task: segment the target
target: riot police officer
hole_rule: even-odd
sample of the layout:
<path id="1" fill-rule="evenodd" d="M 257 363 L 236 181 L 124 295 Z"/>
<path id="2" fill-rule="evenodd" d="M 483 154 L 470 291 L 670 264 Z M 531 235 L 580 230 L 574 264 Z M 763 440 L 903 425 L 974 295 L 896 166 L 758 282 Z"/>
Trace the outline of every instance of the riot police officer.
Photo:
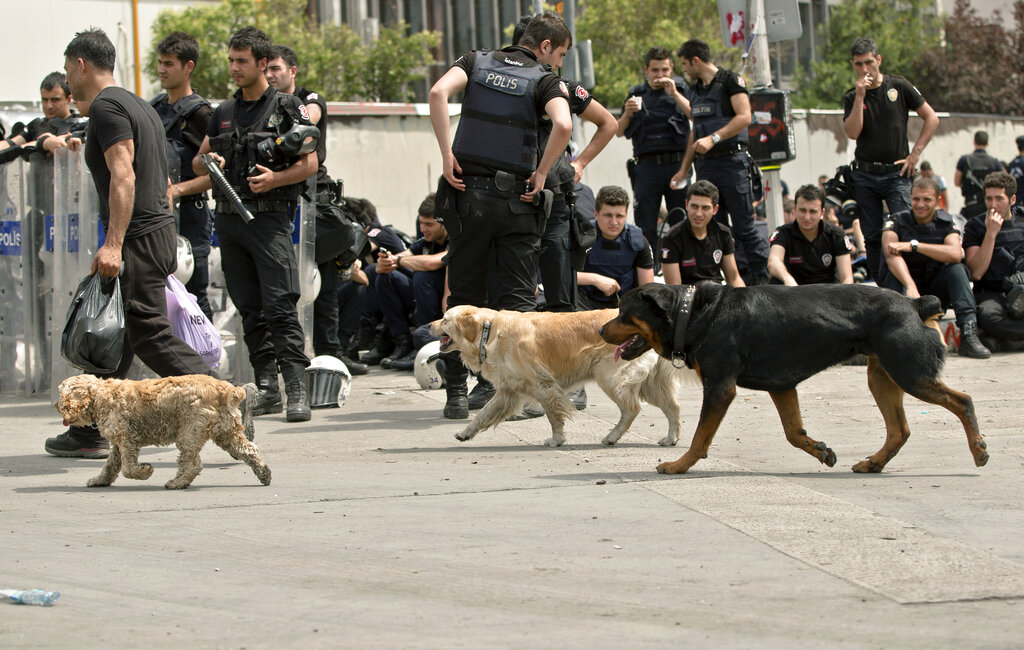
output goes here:
<path id="1" fill-rule="evenodd" d="M 305 179 L 317 173 L 315 142 L 304 134 L 316 133 L 306 108 L 297 97 L 277 92 L 266 80 L 265 71 L 272 44 L 262 31 L 249 26 L 234 33 L 229 44 L 229 71 L 240 90 L 216 108 L 209 129 L 193 165 L 198 174 L 208 173 L 200 157 L 210 151 L 246 208 L 255 218 L 247 223 L 233 206 L 229 196 L 215 185 L 216 223 L 228 293 L 242 318 L 245 341 L 260 390 L 253 415 L 280 412 L 282 406 L 277 377 L 278 371 L 284 376 L 288 421 L 307 421 L 311 417 L 303 373 L 310 362 L 304 353 L 304 336 L 295 307 L 300 295 L 297 258 L 291 240 L 294 213 Z M 295 134 L 302 146 L 295 150 L 283 150 L 277 142 L 291 143 Z"/>
<path id="2" fill-rule="evenodd" d="M 1017 184 L 1016 197 L 1016 206 L 1024 206 L 1024 136 L 1018 136 L 1016 139 L 1016 144 L 1018 151 L 1018 156 L 1011 161 L 1007 166 L 1007 172 L 1016 179 Z"/>
<path id="3" fill-rule="evenodd" d="M 961 156 L 957 163 L 954 179 L 954 185 L 960 187 L 964 198 L 964 205 L 960 213 L 965 221 L 985 213 L 984 191 L 982 186 L 985 178 L 992 172 L 1005 171 L 1002 162 L 987 153 L 989 138 L 987 131 L 977 131 L 974 135 L 973 139 L 975 150 L 970 154 Z"/>

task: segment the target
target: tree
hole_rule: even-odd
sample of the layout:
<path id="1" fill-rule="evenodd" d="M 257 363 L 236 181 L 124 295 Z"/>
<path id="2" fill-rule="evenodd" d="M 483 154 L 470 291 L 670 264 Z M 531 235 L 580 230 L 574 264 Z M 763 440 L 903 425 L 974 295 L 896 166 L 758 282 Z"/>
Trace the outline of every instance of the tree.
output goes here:
<path id="1" fill-rule="evenodd" d="M 897 3 L 892 0 L 844 0 L 839 4 L 831 7 L 826 33 L 820 35 L 819 40 L 826 43 L 824 59 L 811 63 L 809 68 L 802 66 L 797 75 L 798 91 L 793 94 L 793 106 L 803 108 L 834 108 L 842 103 L 844 93 L 853 87 L 855 76 L 850 62 L 849 47 L 855 39 L 865 37 L 875 40 L 882 59 L 882 72 L 910 77 L 915 70 L 914 65 L 922 52 L 938 46 L 941 38 L 941 20 L 934 14 L 935 0 L 901 0 Z"/>
<path id="2" fill-rule="evenodd" d="M 393 26 L 382 27 L 375 45 L 365 53 L 362 63 L 362 73 L 358 82 L 359 94 L 369 101 L 411 101 L 413 94 L 407 83 L 427 76 L 427 66 L 435 62 L 431 50 L 440 45 L 442 35 L 438 32 L 425 32 L 410 34 L 408 25 L 402 21 Z"/>
<path id="3" fill-rule="evenodd" d="M 1002 14 L 997 10 L 991 19 L 982 19 L 966 0 L 957 0 L 953 12 L 945 21 L 946 42 L 922 53 L 918 61 L 915 76 L 919 88 L 936 110 L 978 113 L 992 113 L 1010 115 L 1024 115 L 1024 63 L 1020 54 L 1024 41 L 1024 0 L 1017 0 L 1014 5 L 1015 27 L 1009 30 L 1004 27 Z"/>

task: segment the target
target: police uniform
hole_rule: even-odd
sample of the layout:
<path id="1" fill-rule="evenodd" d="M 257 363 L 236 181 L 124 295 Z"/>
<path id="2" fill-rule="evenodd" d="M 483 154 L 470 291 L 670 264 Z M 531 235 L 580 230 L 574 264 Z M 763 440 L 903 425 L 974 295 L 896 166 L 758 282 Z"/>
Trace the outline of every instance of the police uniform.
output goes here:
<path id="1" fill-rule="evenodd" d="M 610 240 L 601 235 L 588 253 L 583 271 L 597 274 L 616 280 L 620 288 L 618 293 L 610 296 L 605 295 L 596 286 L 583 285 L 580 300 L 582 307 L 586 309 L 599 309 L 617 307 L 620 296 L 637 285 L 637 268 L 653 269 L 654 264 L 650 245 L 639 227 L 627 223 L 622 231 L 614 240 Z"/>
<path id="2" fill-rule="evenodd" d="M 216 226 L 222 254 L 222 264 L 229 295 L 240 313 L 250 360 L 258 378 L 276 376 L 279 368 L 288 384 L 302 379 L 309 362 L 304 353 L 304 335 L 295 309 L 300 293 L 297 258 L 292 244 L 293 217 L 304 182 L 281 187 L 257 195 L 251 191 L 247 179 L 250 167 L 257 163 L 271 167 L 262 161 L 257 151 L 257 144 L 289 129 L 295 123 L 310 125 L 306 109 L 296 96 L 281 94 L 271 86 L 255 101 L 244 101 L 241 88 L 228 100 L 218 106 L 210 122 L 208 134 L 211 149 L 225 158 L 224 174 L 255 218 L 248 224 L 233 210 L 231 202 L 214 187 L 214 197 L 217 201 Z M 290 159 L 283 164 L 284 169 L 295 161 Z"/>
<path id="3" fill-rule="evenodd" d="M 735 253 L 735 244 L 729 227 L 713 219 L 708 221 L 705 239 L 695 238 L 688 219 L 684 219 L 669 230 L 660 243 L 662 264 L 674 263 L 679 265 L 682 285 L 693 285 L 706 280 L 721 282 L 725 281 L 721 268 L 721 263 L 725 256 Z"/>
<path id="4" fill-rule="evenodd" d="M 808 240 L 800 229 L 797 221 L 779 226 L 769 240 L 771 246 L 781 246 L 784 250 L 784 265 L 799 285 L 837 282 L 837 259 L 841 256 L 849 256 L 852 250 L 849 239 L 840 227 L 822 220 L 819 224 L 817 234 L 813 240 Z"/>
<path id="5" fill-rule="evenodd" d="M 1024 208 L 1014 205 L 1011 209 L 1011 219 L 1004 221 L 997 235 L 990 264 L 982 278 L 974 282 L 974 292 L 978 310 L 978 321 L 987 334 L 1000 339 L 1019 341 L 1024 340 L 1024 321 L 1011 319 L 1006 314 L 1004 298 L 1007 287 L 1004 281 L 1011 275 L 1024 269 Z M 969 219 L 964 228 L 963 247 L 965 251 L 972 247 L 981 246 L 986 233 L 985 214 Z"/>
<path id="6" fill-rule="evenodd" d="M 1017 184 L 1015 205 L 1020 206 L 1024 206 L 1024 155 L 1020 155 L 1012 160 L 1007 166 L 1007 172 L 1011 174 L 1016 180 Z"/>
<path id="7" fill-rule="evenodd" d="M 985 178 L 989 173 L 1003 171 L 1003 166 L 1001 162 L 987 153 L 984 149 L 979 148 L 970 154 L 961 156 L 957 163 L 956 169 L 961 173 L 961 189 L 964 199 L 964 204 L 960 213 L 966 220 L 986 213 L 983 184 Z"/>
<path id="8" fill-rule="evenodd" d="M 881 232 L 884 200 L 890 214 L 910 210 L 909 202 L 911 178 L 900 175 L 900 166 L 895 162 L 909 157 L 909 150 L 907 124 L 909 111 L 915 111 L 925 103 L 925 99 L 909 81 L 900 76 L 885 74 L 879 88 L 866 90 L 863 102 L 864 117 L 862 131 L 856 140 L 855 159 L 851 166 L 855 200 L 858 206 L 870 273 L 878 279 L 882 268 Z M 848 117 L 854 104 L 856 93 L 855 89 L 849 89 L 844 97 L 844 120 Z"/>
<path id="9" fill-rule="evenodd" d="M 213 110 L 209 102 L 196 93 L 181 98 L 172 104 L 168 102 L 167 93 L 162 93 L 149 102 L 157 111 L 164 126 L 167 143 L 169 176 L 173 184 L 196 178 L 191 164 L 202 143 L 203 137 L 206 133 Z M 208 318 L 212 318 L 212 310 L 207 297 L 209 278 L 208 259 L 211 247 L 212 219 L 204 193 L 179 197 L 179 219 L 178 230 L 191 244 L 194 261 L 193 274 L 185 286 L 188 291 L 197 297 L 198 305 Z"/>
<path id="10" fill-rule="evenodd" d="M 751 163 L 747 150 L 748 132 L 744 129 L 734 136 L 718 142 L 706 154 L 697 154 L 694 163 L 697 179 L 710 181 L 719 191 L 719 209 L 714 218 L 722 224 L 731 223 L 732 232 L 740 247 L 737 253 L 737 264 L 755 278 L 765 278 L 768 253 L 768 241 L 754 226 L 753 198 L 749 168 Z M 731 71 L 719 67 L 708 86 L 700 79 L 690 88 L 691 115 L 693 119 L 693 141 L 711 135 L 726 125 L 736 115 L 730 99 L 736 94 L 748 94 L 744 81 Z"/>
<path id="11" fill-rule="evenodd" d="M 691 124 L 673 98 L 661 88 L 655 89 L 645 82 L 631 87 L 627 99 L 641 97 L 643 107 L 632 115 L 623 135 L 632 140 L 634 167 L 631 181 L 634 194 L 634 219 L 648 241 L 657 244 L 657 220 L 663 196 L 668 210 L 678 207 L 685 208 L 685 186 L 673 190 L 670 184 L 672 176 L 678 172 L 687 144 Z M 688 89 L 682 78 L 674 77 L 677 90 L 686 96 Z"/>

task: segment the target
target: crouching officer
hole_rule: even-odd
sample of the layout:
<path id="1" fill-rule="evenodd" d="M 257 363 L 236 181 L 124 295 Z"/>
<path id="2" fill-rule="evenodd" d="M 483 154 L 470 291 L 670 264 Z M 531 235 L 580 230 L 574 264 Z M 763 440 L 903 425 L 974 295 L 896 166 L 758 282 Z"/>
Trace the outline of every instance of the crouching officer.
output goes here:
<path id="1" fill-rule="evenodd" d="M 567 145 L 571 131 L 567 85 L 540 64 L 533 50 L 561 58 L 571 45 L 571 33 L 558 15 L 547 11 L 531 20 L 519 46 L 463 54 L 432 88 L 429 96 L 431 120 L 442 156 L 444 177 L 438 186 L 436 217 L 445 224 L 450 238 L 447 306 L 470 305 L 518 311 L 534 311 L 540 242 L 546 218 L 543 208 L 534 201 L 542 195 L 548 173 Z M 468 418 L 467 371 L 457 352 L 444 353 L 447 399 L 443 414 L 450 419 Z M 450 139 L 449 97 L 465 90 L 460 121 L 453 144 Z M 551 119 L 552 131 L 538 164 L 539 123 L 545 113 Z"/>
<path id="2" fill-rule="evenodd" d="M 214 182 L 214 197 L 217 201 L 215 225 L 222 251 L 222 264 L 229 295 L 241 315 L 245 340 L 260 391 L 253 415 L 280 412 L 282 407 L 277 377 L 279 371 L 284 376 L 288 422 L 310 420 L 304 373 L 309 361 L 304 352 L 304 336 L 295 307 L 300 295 L 297 258 L 291 240 L 292 220 L 304 181 L 317 172 L 316 146 L 320 134 L 309 120 L 307 109 L 296 96 L 277 92 L 266 80 L 265 71 L 272 44 L 263 32 L 250 26 L 235 32 L 229 44 L 229 70 L 239 90 L 215 110 L 206 136 L 192 165 L 197 174 L 208 174 L 201 157 L 208 152 L 220 164 L 229 183 L 253 218 L 247 222 L 224 189 Z"/>

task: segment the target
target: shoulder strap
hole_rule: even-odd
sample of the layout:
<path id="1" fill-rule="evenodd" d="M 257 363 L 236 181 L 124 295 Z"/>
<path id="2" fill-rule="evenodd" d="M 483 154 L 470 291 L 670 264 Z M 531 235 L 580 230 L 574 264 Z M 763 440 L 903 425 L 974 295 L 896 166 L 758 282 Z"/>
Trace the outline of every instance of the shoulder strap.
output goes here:
<path id="1" fill-rule="evenodd" d="M 160 104 L 163 103 L 167 96 L 167 93 L 162 93 L 154 97 L 150 102 L 151 106 L 156 107 Z"/>
<path id="2" fill-rule="evenodd" d="M 169 134 L 179 120 L 188 117 L 204 104 L 209 106 L 209 102 L 200 96 L 192 95 L 179 101 L 179 104 L 175 114 L 174 119 L 165 124 L 165 134 Z M 149 102 L 155 107 L 167 97 L 167 93 L 163 93 Z"/>

